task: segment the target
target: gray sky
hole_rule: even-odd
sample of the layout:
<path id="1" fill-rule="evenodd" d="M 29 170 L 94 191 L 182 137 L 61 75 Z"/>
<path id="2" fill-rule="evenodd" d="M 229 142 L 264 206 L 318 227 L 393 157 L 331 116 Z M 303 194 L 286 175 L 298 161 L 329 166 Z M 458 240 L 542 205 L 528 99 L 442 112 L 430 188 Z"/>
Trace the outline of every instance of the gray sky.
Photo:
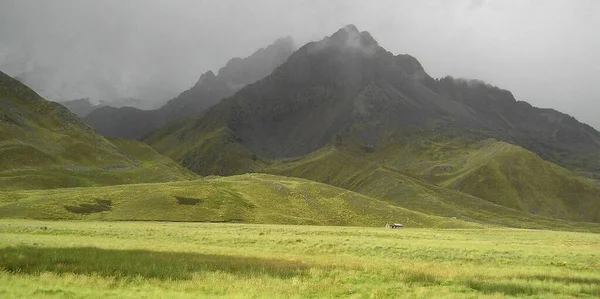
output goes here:
<path id="1" fill-rule="evenodd" d="M 51 100 L 66 100 L 87 96 L 97 100 L 124 97 L 134 97 L 152 101 L 164 100 L 175 96 L 195 83 L 200 75 L 209 69 L 216 71 L 233 56 L 245 56 L 283 36 L 291 35 L 300 45 L 311 40 L 318 40 L 351 22 L 361 30 L 369 31 L 383 47 L 396 54 L 408 53 L 416 57 L 434 78 L 448 75 L 482 80 L 512 91 L 516 98 L 541 107 L 550 107 L 573 115 L 600 129 L 600 0 L 472 0 L 388 1 L 346 0 L 332 1 L 310 0 L 213 0 L 0 0 L 0 69 L 14 76 L 30 71 L 34 89 Z"/>

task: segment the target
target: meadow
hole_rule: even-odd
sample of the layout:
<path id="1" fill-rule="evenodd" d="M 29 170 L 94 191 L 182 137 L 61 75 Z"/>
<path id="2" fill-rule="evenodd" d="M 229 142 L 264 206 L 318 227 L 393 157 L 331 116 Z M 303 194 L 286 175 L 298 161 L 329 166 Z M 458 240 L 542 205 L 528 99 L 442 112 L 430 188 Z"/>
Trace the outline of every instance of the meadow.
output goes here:
<path id="1" fill-rule="evenodd" d="M 0 227 L 0 298 L 193 298 L 204 297 L 245 298 L 249 297 L 268 298 L 498 298 L 522 297 L 539 298 L 598 298 L 600 290 L 600 234 L 500 228 L 459 229 L 408 228 L 396 229 L 331 226 L 237 224 L 227 223 L 72 221 L 49 221 L 1 219 Z"/>

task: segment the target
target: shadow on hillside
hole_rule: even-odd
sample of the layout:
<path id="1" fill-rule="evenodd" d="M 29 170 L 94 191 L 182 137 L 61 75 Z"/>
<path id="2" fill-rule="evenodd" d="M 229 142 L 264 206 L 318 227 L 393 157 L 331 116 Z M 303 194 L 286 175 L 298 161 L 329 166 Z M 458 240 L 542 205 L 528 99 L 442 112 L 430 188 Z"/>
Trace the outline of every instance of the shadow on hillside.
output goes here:
<path id="1" fill-rule="evenodd" d="M 532 276 L 518 276 L 523 281 L 507 281 L 479 280 L 469 279 L 465 281 L 465 285 L 476 290 L 487 294 L 502 293 L 505 295 L 518 296 L 526 295 L 531 296 L 543 294 L 560 294 L 564 293 L 566 289 L 570 288 L 579 294 L 584 294 L 596 296 L 600 296 L 600 288 L 597 283 L 599 279 L 591 278 L 586 278 L 568 277 L 562 278 L 554 276 L 538 275 Z M 544 284 L 542 285 L 534 283 L 536 281 L 548 281 L 560 283 L 558 285 L 554 284 Z M 578 286 L 575 284 L 582 284 Z"/>
<path id="2" fill-rule="evenodd" d="M 521 275 L 516 277 L 520 278 L 518 279 L 532 280 L 549 281 L 561 283 L 566 284 L 591 284 L 595 285 L 600 286 L 600 278 L 584 277 L 557 276 L 555 275 Z"/>
<path id="3" fill-rule="evenodd" d="M 484 281 L 472 280 L 468 280 L 465 284 L 469 287 L 480 292 L 487 294 L 501 293 L 505 295 L 518 296 L 528 295 L 529 296 L 537 295 L 540 293 L 556 293 L 550 288 L 545 288 L 537 286 L 532 285 L 528 283 L 508 282 Z"/>
<path id="4" fill-rule="evenodd" d="M 194 273 L 219 271 L 244 276 L 254 276 L 265 275 L 282 278 L 288 278 L 305 275 L 309 267 L 305 264 L 298 262 L 275 259 L 267 259 L 207 254 L 151 251 L 147 250 L 124 250 L 102 249 L 90 247 L 66 248 L 47 248 L 24 246 L 0 248 L 0 269 L 10 273 L 37 274 L 45 272 L 83 274 L 94 274 L 107 277 L 127 278 L 136 276 L 166 280 L 178 280 L 191 279 Z"/>

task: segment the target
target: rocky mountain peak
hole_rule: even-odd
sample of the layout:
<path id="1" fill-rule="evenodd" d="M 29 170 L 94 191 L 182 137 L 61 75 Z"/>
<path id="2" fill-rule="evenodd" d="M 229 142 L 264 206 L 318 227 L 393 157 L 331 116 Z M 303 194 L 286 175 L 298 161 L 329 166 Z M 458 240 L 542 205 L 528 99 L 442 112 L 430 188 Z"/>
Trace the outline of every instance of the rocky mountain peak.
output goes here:
<path id="1" fill-rule="evenodd" d="M 216 76 L 213 71 L 209 71 L 201 75 L 197 83 L 196 82 L 196 86 L 202 85 L 209 84 L 215 80 Z"/>
<path id="2" fill-rule="evenodd" d="M 296 47 L 293 39 L 291 36 L 287 36 L 278 39 L 271 45 L 268 47 L 276 47 L 289 50 L 294 51 Z"/>
<path id="3" fill-rule="evenodd" d="M 342 28 L 332 35 L 324 40 L 318 43 L 326 47 L 334 46 L 356 51 L 360 51 L 366 54 L 374 54 L 375 51 L 379 46 L 376 40 L 372 37 L 370 33 L 365 31 L 360 32 L 355 25 L 350 24 Z"/>

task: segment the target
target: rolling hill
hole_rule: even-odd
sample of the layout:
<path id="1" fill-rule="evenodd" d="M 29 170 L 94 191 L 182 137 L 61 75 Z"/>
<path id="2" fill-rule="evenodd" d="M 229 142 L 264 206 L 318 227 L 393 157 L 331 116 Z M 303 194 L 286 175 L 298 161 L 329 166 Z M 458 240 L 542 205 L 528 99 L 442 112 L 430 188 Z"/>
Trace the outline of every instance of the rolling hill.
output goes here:
<path id="1" fill-rule="evenodd" d="M 74 186 L 102 185 L 135 182 L 152 182 L 194 178 L 195 176 L 172 161 L 158 154 L 152 149 L 142 143 L 130 144 L 116 142 L 119 146 L 98 134 L 76 116 L 59 104 L 44 100 L 32 90 L 18 81 L 0 72 L 0 188 L 54 188 Z"/>
<path id="2" fill-rule="evenodd" d="M 543 160 L 534 154 L 521 148 L 502 142 L 491 140 L 473 146 L 466 160 L 455 159 L 450 163 L 436 163 L 432 160 L 414 159 L 415 164 L 397 164 L 388 156 L 360 156 L 350 152 L 343 148 L 329 147 L 300 158 L 288 159 L 276 162 L 264 167 L 263 171 L 276 174 L 310 179 L 340 187 L 373 197 L 383 199 L 413 210 L 439 216 L 490 222 L 499 215 L 504 219 L 514 217 L 510 222 L 517 222 L 522 215 L 515 211 L 520 211 L 529 214 L 577 221 L 600 222 L 600 188 L 592 181 L 575 175 L 570 171 Z"/>
<path id="3" fill-rule="evenodd" d="M 516 212 L 514 217 L 503 218 L 505 214 L 492 215 L 483 221 L 469 221 L 447 217 L 434 216 L 406 209 L 390 203 L 347 190 L 307 180 L 262 174 L 247 174 L 238 176 L 222 177 L 209 177 L 195 181 L 144 184 L 46 190 L 0 192 L 0 218 L 9 218 L 104 220 L 138 220 L 263 223 L 319 225 L 382 226 L 385 222 L 400 221 L 408 227 L 477 228 L 495 226 L 504 221 L 502 225 L 533 228 L 600 231 L 598 224 L 569 222 Z"/>
<path id="4" fill-rule="evenodd" d="M 4 194 L 0 206 L 0 217 L 10 217 L 44 219 L 128 220 L 194 221 L 334 225 L 381 226 L 387 221 L 401 220 L 414 227 L 481 227 L 481 225 L 453 219 L 431 216 L 401 208 L 375 199 L 339 188 L 306 180 L 259 174 L 252 174 L 222 178 L 208 178 L 197 181 L 147 184 L 116 186 L 85 188 L 74 188 L 37 191 L 18 191 Z"/>

